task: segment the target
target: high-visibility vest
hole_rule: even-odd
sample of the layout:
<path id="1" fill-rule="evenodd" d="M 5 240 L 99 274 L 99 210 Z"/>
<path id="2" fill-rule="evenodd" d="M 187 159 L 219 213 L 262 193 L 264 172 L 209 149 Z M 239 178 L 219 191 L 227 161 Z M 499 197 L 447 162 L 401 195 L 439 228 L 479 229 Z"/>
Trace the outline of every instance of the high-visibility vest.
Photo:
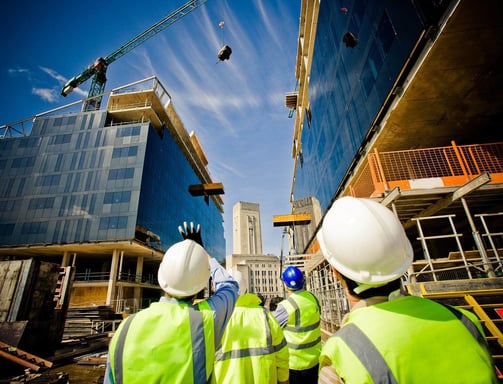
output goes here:
<path id="1" fill-rule="evenodd" d="M 214 381 L 218 384 L 232 384 L 236 383 L 261 384 L 284 382 L 288 381 L 288 350 L 282 329 L 272 314 L 265 308 L 259 305 L 260 300 L 255 294 L 246 294 L 239 297 L 231 317 L 227 325 L 223 335 L 220 348 L 217 350 L 213 376 Z"/>
<path id="2" fill-rule="evenodd" d="M 405 296 L 393 300 L 358 309 L 349 314 L 347 322 L 325 342 L 320 358 L 320 367 L 331 364 L 338 374 L 347 384 L 382 383 L 439 383 L 443 384 L 456 383 L 497 383 L 492 357 L 488 351 L 481 325 L 473 314 L 458 308 L 449 308 L 434 301 L 415 296 Z"/>
<path id="3" fill-rule="evenodd" d="M 284 333 L 289 349 L 289 363 L 290 369 L 297 370 L 305 370 L 318 365 L 321 348 L 320 313 L 320 306 L 316 297 L 308 291 L 293 291 L 288 298 L 280 303 L 288 313 L 288 320 L 284 328 Z"/>
<path id="4" fill-rule="evenodd" d="M 215 350 L 213 313 L 208 303 L 204 300 L 193 307 L 184 303 L 157 302 L 151 304 L 149 308 L 143 310 L 127 318 L 122 322 L 112 339 L 109 347 L 111 370 L 116 384 L 141 383 L 156 383 L 160 384 L 177 383 L 206 383 L 210 378 L 213 367 Z"/>

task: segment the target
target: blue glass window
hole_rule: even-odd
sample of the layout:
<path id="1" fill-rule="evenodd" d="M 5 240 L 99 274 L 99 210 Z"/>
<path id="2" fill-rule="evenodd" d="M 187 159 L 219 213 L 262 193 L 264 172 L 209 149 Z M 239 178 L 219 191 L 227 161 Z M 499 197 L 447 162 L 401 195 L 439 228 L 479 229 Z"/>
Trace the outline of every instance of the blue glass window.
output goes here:
<path id="1" fill-rule="evenodd" d="M 46 176 L 41 176 L 37 177 L 35 184 L 37 186 L 54 186 L 59 184 L 60 183 L 61 175 L 44 175 Z"/>
<path id="2" fill-rule="evenodd" d="M 33 137 L 35 138 L 23 138 L 19 143 L 19 148 L 31 148 L 39 146 L 40 139 L 37 137 L 38 138 Z"/>
<path id="3" fill-rule="evenodd" d="M 25 157 L 13 159 L 12 164 L 12 168 L 21 168 L 32 167 L 35 163 L 35 156 L 28 156 L 30 157 Z"/>
<path id="4" fill-rule="evenodd" d="M 120 229 L 127 228 L 127 216 L 116 216 L 114 217 L 104 217 L 100 219 L 99 228 L 99 230 L 114 229 Z"/>
<path id="5" fill-rule="evenodd" d="M 28 209 L 42 209 L 53 208 L 54 202 L 54 197 L 48 197 L 44 198 L 34 198 L 30 200 Z"/>
<path id="6" fill-rule="evenodd" d="M 53 145 L 69 143 L 71 140 L 72 134 L 62 134 L 60 135 L 56 135 L 51 137 L 49 141 L 49 143 L 50 145 L 55 144 Z"/>
<path id="7" fill-rule="evenodd" d="M 108 204 L 121 203 L 130 202 L 131 195 L 131 191 L 120 191 L 116 192 L 107 192 L 105 195 L 104 200 L 104 204 Z"/>
<path id="8" fill-rule="evenodd" d="M 129 126 L 127 127 L 122 127 L 117 129 L 116 137 L 138 136 L 140 135 L 140 126 Z"/>
<path id="9" fill-rule="evenodd" d="M 119 169 L 111 169 L 109 173 L 108 180 L 129 179 L 133 178 L 134 176 L 134 168 L 123 168 Z"/>
<path id="10" fill-rule="evenodd" d="M 5 224 L 0 224 L 0 236 L 9 236 L 13 234 L 13 232 L 15 224 L 11 223 L 3 223 Z"/>
<path id="11" fill-rule="evenodd" d="M 22 227 L 21 233 L 24 234 L 43 234 L 47 232 L 48 223 L 45 221 L 41 222 L 34 222 L 24 223 Z"/>
<path id="12" fill-rule="evenodd" d="M 395 40 L 396 36 L 396 32 L 394 28 L 387 12 L 384 12 L 379 24 L 377 34 L 378 40 L 385 55 L 390 51 L 391 47 Z"/>
<path id="13" fill-rule="evenodd" d="M 112 158 L 127 157 L 132 156 L 136 156 L 138 151 L 138 146 L 129 146 L 131 147 L 114 148 L 113 151 Z"/>
<path id="14" fill-rule="evenodd" d="M 17 205 L 16 200 L 4 200 L 0 201 L 0 212 L 6 212 L 13 211 L 15 210 Z"/>

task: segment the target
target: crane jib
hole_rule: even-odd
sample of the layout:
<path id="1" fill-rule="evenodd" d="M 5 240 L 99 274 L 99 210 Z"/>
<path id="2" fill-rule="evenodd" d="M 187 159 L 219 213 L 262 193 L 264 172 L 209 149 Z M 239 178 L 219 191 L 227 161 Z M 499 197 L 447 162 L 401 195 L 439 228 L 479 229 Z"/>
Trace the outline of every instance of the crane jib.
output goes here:
<path id="1" fill-rule="evenodd" d="M 207 0 L 193 0 L 188 2 L 152 26 L 151 27 L 122 46 L 113 53 L 109 55 L 105 58 L 106 62 L 109 64 L 140 45 L 151 37 L 170 26 L 200 6 L 207 2 Z"/>
<path id="2" fill-rule="evenodd" d="M 88 96 L 88 100 L 83 107 L 83 111 L 94 110 L 99 109 L 101 100 L 98 96 L 103 93 L 106 82 L 106 72 L 109 65 L 116 60 L 129 52 L 147 40 L 176 22 L 208 1 L 206 0 L 191 0 L 186 3 L 162 19 L 152 26 L 123 45 L 113 53 L 104 58 L 100 57 L 94 63 L 90 65 L 79 74 L 71 78 L 62 88 L 61 95 L 66 96 L 73 91 L 73 89 L 79 86 L 90 78 L 93 77 Z"/>

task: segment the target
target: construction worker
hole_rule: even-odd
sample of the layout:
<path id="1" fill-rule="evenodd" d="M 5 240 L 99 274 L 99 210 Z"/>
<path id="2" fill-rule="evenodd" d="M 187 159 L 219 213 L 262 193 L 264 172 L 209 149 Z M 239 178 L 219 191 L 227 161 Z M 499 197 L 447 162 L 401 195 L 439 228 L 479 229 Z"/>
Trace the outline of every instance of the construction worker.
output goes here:
<path id="1" fill-rule="evenodd" d="M 158 281 L 165 294 L 159 302 L 153 303 L 147 308 L 129 317 L 121 323 L 110 343 L 108 360 L 104 383 L 126 384 L 131 383 L 205 383 L 210 380 L 213 369 L 216 347 L 219 343 L 225 327 L 232 313 L 237 297 L 239 285 L 216 260 L 208 255 L 202 246 L 189 238 L 170 246 L 165 254 L 158 270 Z M 207 286 L 211 275 L 215 288 L 214 294 L 207 299 L 194 304 L 194 301 Z"/>
<path id="2" fill-rule="evenodd" d="M 327 213 L 317 237 L 322 252 L 332 267 L 334 274 L 345 288 L 352 309 L 343 322 L 342 327 L 325 342 L 320 357 L 320 370 L 332 368 L 342 383 L 443 383 L 497 383 L 493 362 L 487 347 L 481 324 L 471 312 L 445 305 L 422 297 L 404 295 L 401 278 L 412 263 L 413 253 L 411 245 L 400 222 L 393 212 L 375 201 L 350 197 L 343 197 L 336 201 Z"/>
<path id="3" fill-rule="evenodd" d="M 232 384 L 236 383 L 259 384 L 267 384 L 288 383 L 288 349 L 282 329 L 276 319 L 268 309 L 263 306 L 262 300 L 258 295 L 244 291 L 239 297 L 233 312 L 222 337 L 221 346 L 217 349 L 213 377 L 216 384 Z M 233 271 L 232 276 L 239 282 L 240 287 L 244 287 L 239 271 Z"/>
<path id="4" fill-rule="evenodd" d="M 321 349 L 320 310 L 320 305 L 316 296 L 304 288 L 305 283 L 303 274 L 301 270 L 294 266 L 288 266 L 282 274 L 282 280 L 288 293 L 288 298 L 279 303 L 274 314 L 280 324 L 284 329 L 284 334 L 288 345 L 289 353 L 289 380 L 290 384 L 294 384 L 301 383 L 306 384 L 318 382 L 319 356 Z"/>

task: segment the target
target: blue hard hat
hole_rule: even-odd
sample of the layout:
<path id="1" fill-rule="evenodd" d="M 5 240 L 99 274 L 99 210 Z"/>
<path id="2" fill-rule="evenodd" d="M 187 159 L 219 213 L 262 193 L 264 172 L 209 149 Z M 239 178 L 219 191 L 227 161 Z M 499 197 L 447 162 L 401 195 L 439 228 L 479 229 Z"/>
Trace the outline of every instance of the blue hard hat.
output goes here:
<path id="1" fill-rule="evenodd" d="M 294 266 L 288 266 L 282 274 L 282 278 L 283 282 L 287 285 L 287 287 L 293 290 L 297 290 L 303 288 L 304 284 L 304 277 L 302 271 L 298 268 Z"/>

